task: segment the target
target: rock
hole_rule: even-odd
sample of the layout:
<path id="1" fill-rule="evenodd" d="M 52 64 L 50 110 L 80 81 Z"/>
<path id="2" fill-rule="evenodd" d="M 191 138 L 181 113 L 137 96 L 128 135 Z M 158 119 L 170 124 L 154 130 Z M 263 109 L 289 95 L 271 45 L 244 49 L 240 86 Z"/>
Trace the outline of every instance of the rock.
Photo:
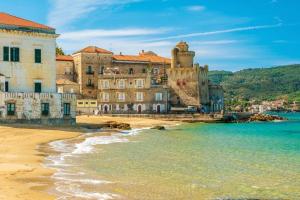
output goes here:
<path id="1" fill-rule="evenodd" d="M 131 130 L 131 128 L 130 124 L 126 123 L 121 123 L 113 121 L 109 121 L 107 122 L 106 123 L 106 127 L 113 129 L 129 130 Z"/>
<path id="2" fill-rule="evenodd" d="M 167 129 L 163 126 L 157 125 L 159 126 L 155 126 L 151 128 L 153 129 L 159 130 L 163 130 Z"/>
<path id="3" fill-rule="evenodd" d="M 272 115 L 262 114 L 256 114 L 252 115 L 249 119 L 249 121 L 269 121 L 280 120 L 284 120 L 284 118 L 279 116 Z"/>

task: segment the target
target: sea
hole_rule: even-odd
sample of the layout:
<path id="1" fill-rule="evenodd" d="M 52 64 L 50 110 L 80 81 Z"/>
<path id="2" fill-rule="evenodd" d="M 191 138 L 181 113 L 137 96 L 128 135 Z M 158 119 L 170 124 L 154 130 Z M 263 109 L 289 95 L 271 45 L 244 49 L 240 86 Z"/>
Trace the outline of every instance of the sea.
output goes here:
<path id="1" fill-rule="evenodd" d="M 75 139 L 51 142 L 49 147 L 59 153 L 50 155 L 45 163 L 47 167 L 55 168 L 56 172 L 52 177 L 55 183 L 54 187 L 50 192 L 56 194 L 58 200 L 106 200 L 115 199 L 138 200 L 242 200 L 250 199 L 265 200 L 300 200 L 300 113 L 275 113 L 289 119 L 285 121 L 269 122 L 229 123 L 206 124 L 202 123 L 186 124 L 168 127 L 165 131 L 154 130 L 149 128 L 120 132 L 104 132 L 100 130 L 91 131 Z"/>

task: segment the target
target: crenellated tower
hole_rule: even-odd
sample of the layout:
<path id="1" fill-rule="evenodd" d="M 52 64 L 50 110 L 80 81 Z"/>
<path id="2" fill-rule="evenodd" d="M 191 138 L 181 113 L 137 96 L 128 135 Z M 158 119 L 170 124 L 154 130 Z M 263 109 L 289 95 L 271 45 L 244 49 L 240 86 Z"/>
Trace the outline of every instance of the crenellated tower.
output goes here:
<path id="1" fill-rule="evenodd" d="M 189 46 L 186 42 L 180 41 L 171 52 L 172 56 L 171 68 L 168 71 L 168 83 L 173 92 L 171 96 L 171 102 L 172 106 L 195 106 L 203 110 L 208 110 L 209 100 L 209 91 L 208 87 L 209 83 L 208 78 L 208 66 L 200 67 L 199 64 L 194 64 L 195 51 L 189 51 Z"/>

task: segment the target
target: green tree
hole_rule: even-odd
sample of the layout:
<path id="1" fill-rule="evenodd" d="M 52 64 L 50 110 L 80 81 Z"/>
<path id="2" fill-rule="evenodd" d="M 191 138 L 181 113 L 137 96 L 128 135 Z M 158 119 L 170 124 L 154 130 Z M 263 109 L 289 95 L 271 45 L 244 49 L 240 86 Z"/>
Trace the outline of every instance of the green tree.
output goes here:
<path id="1" fill-rule="evenodd" d="M 65 54 L 62 48 L 57 46 L 56 47 L 56 55 L 65 55 Z"/>

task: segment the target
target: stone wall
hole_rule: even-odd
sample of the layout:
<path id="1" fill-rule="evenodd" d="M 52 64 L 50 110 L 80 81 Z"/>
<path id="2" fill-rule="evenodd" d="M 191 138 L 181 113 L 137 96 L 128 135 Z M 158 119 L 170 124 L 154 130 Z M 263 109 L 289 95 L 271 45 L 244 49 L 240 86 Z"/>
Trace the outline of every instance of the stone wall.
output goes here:
<path id="1" fill-rule="evenodd" d="M 0 92 L 0 122 L 34 122 L 40 123 L 47 122 L 56 123 L 60 122 L 63 123 L 68 121 L 71 123 L 75 122 L 76 114 L 76 96 L 72 94 L 43 93 L 8 93 Z M 43 116 L 41 112 L 41 103 L 49 103 L 49 113 L 47 116 Z M 7 107 L 8 103 L 14 103 L 16 107 L 15 114 L 13 115 L 7 115 Z M 63 112 L 63 107 L 64 103 L 70 103 L 70 115 L 65 116 Z"/>

